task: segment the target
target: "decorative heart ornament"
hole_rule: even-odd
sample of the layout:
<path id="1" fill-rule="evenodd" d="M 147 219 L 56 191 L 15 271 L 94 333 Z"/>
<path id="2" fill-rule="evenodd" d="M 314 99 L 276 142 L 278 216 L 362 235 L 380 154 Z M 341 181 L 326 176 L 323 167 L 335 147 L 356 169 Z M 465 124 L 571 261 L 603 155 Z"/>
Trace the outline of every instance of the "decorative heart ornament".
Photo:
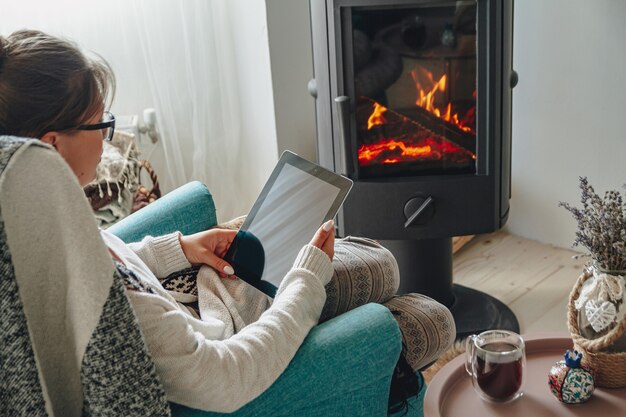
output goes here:
<path id="1" fill-rule="evenodd" d="M 624 278 L 621 276 L 601 273 L 595 268 L 593 268 L 593 277 L 584 283 L 577 300 L 575 300 L 575 307 L 579 310 L 585 305 L 587 300 L 592 299 L 603 301 L 611 301 L 615 303 L 619 303 L 623 300 L 624 290 L 623 292 L 624 282 Z"/>
<path id="2" fill-rule="evenodd" d="M 594 331 L 599 332 L 605 329 L 615 320 L 617 311 L 615 305 L 608 301 L 600 302 L 592 299 L 587 301 L 585 305 L 585 314 Z"/>

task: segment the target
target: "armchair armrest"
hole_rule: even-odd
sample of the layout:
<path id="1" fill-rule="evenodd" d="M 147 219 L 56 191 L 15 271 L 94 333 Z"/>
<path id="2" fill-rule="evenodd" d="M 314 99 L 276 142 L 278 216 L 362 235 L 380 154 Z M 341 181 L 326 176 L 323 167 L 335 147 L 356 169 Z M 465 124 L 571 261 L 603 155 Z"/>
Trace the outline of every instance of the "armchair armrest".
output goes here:
<path id="1" fill-rule="evenodd" d="M 147 235 L 157 236 L 179 231 L 186 235 L 209 229 L 217 224 L 216 211 L 212 196 L 205 185 L 197 181 L 193 181 L 182 186 L 122 220 L 108 230 L 122 239 L 125 243 L 137 242 Z"/>
<path id="2" fill-rule="evenodd" d="M 390 380 L 401 350 L 401 335 L 395 320 L 387 308 L 378 304 L 367 304 L 332 319 L 312 329 L 286 370 L 270 388 L 257 398 L 231 415 L 240 417 L 269 415 L 276 416 L 326 416 L 333 415 L 356 416 L 386 416 Z M 179 417 L 216 417 L 224 414 L 196 410 L 172 403 L 172 416 Z"/>

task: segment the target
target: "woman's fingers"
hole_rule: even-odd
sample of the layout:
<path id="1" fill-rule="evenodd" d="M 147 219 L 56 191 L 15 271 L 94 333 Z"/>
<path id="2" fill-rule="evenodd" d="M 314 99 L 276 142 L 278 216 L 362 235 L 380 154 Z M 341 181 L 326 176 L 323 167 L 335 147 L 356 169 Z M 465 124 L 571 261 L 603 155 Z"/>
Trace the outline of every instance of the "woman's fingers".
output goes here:
<path id="1" fill-rule="evenodd" d="M 225 246 L 226 250 L 229 248 L 238 232 L 235 230 L 216 229 L 217 231 L 218 246 Z"/>
<path id="2" fill-rule="evenodd" d="M 334 220 L 329 220 L 322 225 L 317 231 L 310 243 L 312 245 L 317 247 L 321 249 L 324 243 L 328 237 L 330 231 L 334 226 Z"/>
<path id="3" fill-rule="evenodd" d="M 321 248 L 329 257 L 332 262 L 334 255 L 335 234 L 335 230 L 334 227 L 333 227 L 329 234 L 329 235 L 324 243 L 323 247 Z"/>
<path id="4" fill-rule="evenodd" d="M 314 236 L 310 243 L 310 244 L 319 248 L 325 252 L 329 257 L 332 261 L 334 254 L 334 239 L 335 233 L 333 220 L 329 220 L 320 227 Z"/>
<path id="5" fill-rule="evenodd" d="M 215 269 L 219 273 L 222 278 L 231 276 L 234 274 L 234 270 L 232 266 L 227 262 L 223 259 L 213 253 L 208 253 L 205 258 L 207 258 L 205 263 Z"/>
<path id="6" fill-rule="evenodd" d="M 223 258 L 226 254 L 237 234 L 236 230 L 213 229 L 187 236 L 182 236 L 180 242 L 184 253 L 190 263 L 195 264 L 205 264 L 210 266 L 215 269 L 222 278 L 229 277 L 235 279 L 234 275 L 234 269 Z"/>

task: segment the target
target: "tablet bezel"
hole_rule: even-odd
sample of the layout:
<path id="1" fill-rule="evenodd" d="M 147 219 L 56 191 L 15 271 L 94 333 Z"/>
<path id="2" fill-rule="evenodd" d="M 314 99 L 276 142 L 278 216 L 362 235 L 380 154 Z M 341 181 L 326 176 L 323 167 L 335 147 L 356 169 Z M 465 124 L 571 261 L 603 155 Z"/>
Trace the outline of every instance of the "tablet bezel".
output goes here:
<path id="1" fill-rule="evenodd" d="M 242 225 L 240 230 L 248 230 L 270 191 L 273 187 L 284 166 L 288 164 L 310 175 L 337 187 L 339 191 L 332 205 L 326 214 L 322 223 L 334 218 L 339 209 L 345 200 L 353 184 L 352 180 L 307 160 L 290 151 L 286 150 L 282 154 L 277 164 L 269 178 Z"/>

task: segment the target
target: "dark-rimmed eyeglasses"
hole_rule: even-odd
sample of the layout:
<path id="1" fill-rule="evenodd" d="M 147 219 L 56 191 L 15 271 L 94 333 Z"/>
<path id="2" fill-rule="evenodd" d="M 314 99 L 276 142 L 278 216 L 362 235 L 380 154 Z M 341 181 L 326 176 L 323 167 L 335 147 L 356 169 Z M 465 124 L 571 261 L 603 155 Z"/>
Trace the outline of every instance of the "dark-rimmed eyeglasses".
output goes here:
<path id="1" fill-rule="evenodd" d="M 96 130 L 103 130 L 103 140 L 108 141 L 112 140 L 115 129 L 115 116 L 111 112 L 105 111 L 103 115 L 102 121 L 100 123 L 92 124 L 81 125 L 72 129 L 79 130 L 91 131 Z"/>

